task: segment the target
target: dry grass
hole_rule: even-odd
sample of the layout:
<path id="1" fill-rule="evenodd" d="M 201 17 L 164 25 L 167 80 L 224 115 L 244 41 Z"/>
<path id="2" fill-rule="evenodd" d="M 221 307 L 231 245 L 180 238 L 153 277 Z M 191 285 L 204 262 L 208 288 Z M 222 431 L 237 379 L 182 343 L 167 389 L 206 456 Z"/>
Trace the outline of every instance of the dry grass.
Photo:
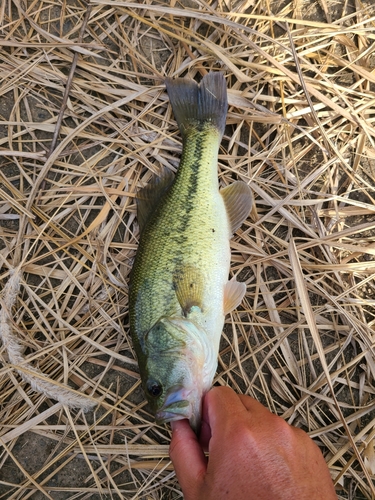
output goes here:
<path id="1" fill-rule="evenodd" d="M 127 281 L 138 239 L 134 198 L 136 191 L 163 168 L 177 169 L 181 142 L 162 81 L 164 76 L 202 75 L 210 69 L 223 69 L 229 85 L 228 127 L 219 156 L 220 181 L 223 186 L 238 178 L 250 183 L 256 197 L 252 213 L 232 241 L 232 271 L 248 284 L 244 304 L 228 318 L 223 336 L 216 382 L 254 396 L 292 424 L 305 428 L 321 447 L 337 485 L 340 499 L 375 499 L 374 303 L 375 289 L 375 127 L 375 9 L 371 0 L 270 2 L 258 1 L 179 1 L 144 0 L 144 5 L 122 1 L 93 0 L 88 13 L 84 1 L 6 0 L 0 3 L 1 48 L 0 139 L 0 251 L 1 315 L 0 498 L 17 499 L 181 498 L 168 454 L 169 428 L 155 425 L 144 402 L 131 343 L 127 315 Z M 71 406 L 99 404 L 86 413 Z M 60 402 L 48 397 L 59 392 Z"/>

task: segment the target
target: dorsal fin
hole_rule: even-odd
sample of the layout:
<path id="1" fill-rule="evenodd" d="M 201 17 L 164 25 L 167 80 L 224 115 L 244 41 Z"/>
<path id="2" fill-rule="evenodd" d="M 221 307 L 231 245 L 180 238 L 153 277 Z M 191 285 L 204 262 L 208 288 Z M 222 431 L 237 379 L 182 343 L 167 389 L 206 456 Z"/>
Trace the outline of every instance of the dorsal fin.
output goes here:
<path id="1" fill-rule="evenodd" d="M 223 198 L 230 224 L 232 234 L 240 227 L 249 214 L 252 206 L 252 194 L 248 185 L 241 181 L 238 181 L 220 190 L 220 193 Z"/>
<path id="2" fill-rule="evenodd" d="M 141 232 L 150 216 L 155 210 L 161 199 L 166 193 L 173 182 L 174 178 L 174 174 L 165 168 L 161 176 L 153 178 L 146 186 L 139 190 L 136 197 L 137 207 L 137 217 L 140 230 Z"/>
<path id="3" fill-rule="evenodd" d="M 224 307 L 223 307 L 225 315 L 237 308 L 241 303 L 246 292 L 246 284 L 242 282 L 237 282 L 235 276 L 231 280 L 226 283 L 224 290 Z"/>

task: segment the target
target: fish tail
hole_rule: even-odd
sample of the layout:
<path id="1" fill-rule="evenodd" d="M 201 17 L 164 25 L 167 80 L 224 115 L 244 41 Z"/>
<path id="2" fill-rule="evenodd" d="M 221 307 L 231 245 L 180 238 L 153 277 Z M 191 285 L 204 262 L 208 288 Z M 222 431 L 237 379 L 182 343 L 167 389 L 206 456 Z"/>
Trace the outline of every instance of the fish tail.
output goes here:
<path id="1" fill-rule="evenodd" d="M 203 77 L 201 84 L 197 84 L 194 80 L 186 78 L 166 78 L 165 82 L 168 94 L 176 120 L 183 138 L 187 136 L 190 131 L 195 132 L 198 130 L 215 129 L 219 132 L 221 138 L 224 132 L 228 105 L 227 100 L 227 91 L 225 79 L 223 73 L 219 72 L 210 72 Z"/>

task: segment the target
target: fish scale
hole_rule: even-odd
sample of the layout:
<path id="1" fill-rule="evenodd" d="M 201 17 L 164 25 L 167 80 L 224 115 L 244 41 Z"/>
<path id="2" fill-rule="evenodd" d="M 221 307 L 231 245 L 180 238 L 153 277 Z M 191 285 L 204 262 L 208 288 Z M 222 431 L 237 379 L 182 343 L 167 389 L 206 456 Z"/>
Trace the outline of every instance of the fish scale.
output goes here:
<path id="1" fill-rule="evenodd" d="M 220 137 L 216 130 L 208 129 L 187 139 L 180 165 L 173 184 L 144 229 L 138 249 L 132 275 L 131 300 L 135 302 L 131 319 L 131 330 L 146 333 L 161 316 L 181 313 L 181 307 L 176 298 L 173 286 L 173 276 L 177 269 L 185 264 L 195 265 L 203 274 L 207 273 L 212 261 L 225 246 L 229 255 L 229 225 L 225 223 L 226 216 L 224 203 L 219 194 L 217 176 L 217 156 L 213 152 L 218 149 Z M 215 242 L 220 245 L 219 249 L 213 248 Z M 224 237 L 223 242 L 219 242 L 220 236 Z M 147 308 L 142 307 L 148 301 Z"/>
<path id="2" fill-rule="evenodd" d="M 183 152 L 177 173 L 173 181 L 168 174 L 146 186 L 138 195 L 138 215 L 141 231 L 139 244 L 131 275 L 129 302 L 130 328 L 139 365 L 143 387 L 151 409 L 159 423 L 188 417 L 193 428 L 199 428 L 202 395 L 210 388 L 216 370 L 219 345 L 225 313 L 237 306 L 246 290 L 244 285 L 228 279 L 230 263 L 230 238 L 232 233 L 248 215 L 251 203 L 250 189 L 240 181 L 219 192 L 217 172 L 218 151 L 224 129 L 227 107 L 225 80 L 221 73 L 212 72 L 204 77 L 200 85 L 189 79 L 166 80 L 167 90 L 183 139 Z"/>

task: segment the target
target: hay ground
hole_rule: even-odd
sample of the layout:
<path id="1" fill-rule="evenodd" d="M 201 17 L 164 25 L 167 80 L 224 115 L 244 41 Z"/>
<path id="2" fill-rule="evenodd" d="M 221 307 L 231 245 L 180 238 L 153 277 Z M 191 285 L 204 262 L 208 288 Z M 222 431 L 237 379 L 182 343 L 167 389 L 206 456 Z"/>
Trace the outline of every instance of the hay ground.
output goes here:
<path id="1" fill-rule="evenodd" d="M 255 200 L 251 214 L 232 240 L 232 272 L 248 284 L 244 304 L 226 319 L 215 382 L 253 396 L 289 422 L 308 431 L 322 449 L 341 499 L 375 499 L 375 384 L 374 342 L 375 338 L 375 188 L 375 8 L 372 0 L 296 0 L 289 2 L 255 0 L 183 1 L 144 0 L 140 2 L 93 0 L 89 7 L 81 0 L 7 0 L 0 3 L 0 284 L 1 290 L 0 345 L 0 499 L 176 499 L 182 497 L 168 456 L 169 426 L 156 426 L 144 401 L 129 333 L 127 310 L 128 276 L 139 239 L 134 197 L 137 190 L 165 167 L 175 172 L 181 150 L 180 138 L 163 84 L 163 77 L 188 75 L 198 79 L 211 68 L 224 71 L 229 90 L 228 124 L 219 157 L 219 176 L 222 187 L 239 178 L 251 184 Z M 84 413 L 50 397 L 68 386 L 77 403 L 97 401 L 99 406 Z"/>

